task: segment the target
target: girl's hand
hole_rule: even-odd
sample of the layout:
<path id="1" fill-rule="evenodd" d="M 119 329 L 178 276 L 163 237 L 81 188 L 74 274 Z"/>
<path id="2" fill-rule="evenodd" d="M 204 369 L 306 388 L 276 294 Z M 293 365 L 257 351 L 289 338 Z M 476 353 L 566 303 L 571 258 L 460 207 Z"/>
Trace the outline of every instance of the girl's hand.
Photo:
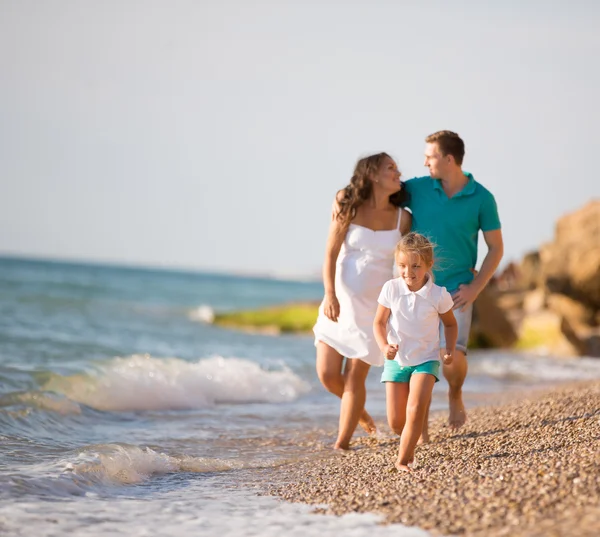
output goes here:
<path id="1" fill-rule="evenodd" d="M 337 322 L 340 312 L 340 308 L 339 303 L 335 295 L 326 295 L 323 304 L 323 308 L 325 316 L 334 322 Z"/>
<path id="2" fill-rule="evenodd" d="M 443 357 L 443 362 L 445 365 L 449 365 L 452 363 L 453 359 L 453 353 L 446 350 L 446 352 Z"/>
<path id="3" fill-rule="evenodd" d="M 382 351 L 386 359 L 391 360 L 393 360 L 397 353 L 398 349 L 398 345 L 396 344 L 387 344 Z"/>

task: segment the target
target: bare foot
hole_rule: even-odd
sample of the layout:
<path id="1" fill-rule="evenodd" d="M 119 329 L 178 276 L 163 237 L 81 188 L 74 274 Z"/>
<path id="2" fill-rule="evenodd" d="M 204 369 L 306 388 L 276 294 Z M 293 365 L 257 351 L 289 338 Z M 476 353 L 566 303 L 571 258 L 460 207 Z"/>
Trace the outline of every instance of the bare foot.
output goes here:
<path id="1" fill-rule="evenodd" d="M 431 441 L 430 440 L 428 432 L 424 431 L 423 431 L 417 443 L 417 445 L 422 445 L 427 444 Z"/>
<path id="2" fill-rule="evenodd" d="M 449 424 L 451 428 L 456 429 L 462 426 L 466 421 L 467 417 L 465 408 L 462 399 L 462 395 L 460 394 L 456 397 L 449 397 Z"/>
<path id="3" fill-rule="evenodd" d="M 370 435 L 374 435 L 377 433 L 377 429 L 373 419 L 364 409 L 359 422 L 359 424 L 366 433 Z"/>
<path id="4" fill-rule="evenodd" d="M 338 440 L 336 440 L 334 446 L 333 444 L 333 449 L 339 450 L 342 451 L 350 451 L 350 442 L 345 442 L 347 443 L 343 444 Z"/>
<path id="5" fill-rule="evenodd" d="M 398 472 L 405 472 L 409 473 L 412 472 L 411 468 L 406 464 L 401 463 L 398 459 L 395 463 L 394 465 Z"/>

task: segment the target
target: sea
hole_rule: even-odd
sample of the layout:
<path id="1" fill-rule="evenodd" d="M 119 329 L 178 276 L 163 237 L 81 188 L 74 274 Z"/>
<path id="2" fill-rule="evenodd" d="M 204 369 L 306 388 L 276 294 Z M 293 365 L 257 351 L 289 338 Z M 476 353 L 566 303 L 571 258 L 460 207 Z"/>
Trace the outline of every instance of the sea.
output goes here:
<path id="1" fill-rule="evenodd" d="M 30 536 L 96 535 L 319 536 L 427 536 L 427 531 L 396 525 L 383 525 L 378 515 L 354 514 L 338 517 L 313 513 L 315 507 L 289 503 L 260 493 L 267 470 L 312 457 L 327 456 L 334 440 L 340 401 L 320 387 L 314 368 L 315 352 L 311 335 L 267 335 L 219 328 L 210 322 L 214 313 L 296 301 L 319 300 L 323 292 L 321 282 L 10 258 L 0 258 L 0 535 Z M 573 381 L 600 377 L 600 361 L 589 358 L 563 359 L 547 354 L 527 354 L 495 350 L 472 352 L 465 392 L 467 405 L 489 404 L 506 396 Z M 385 424 L 385 392 L 379 381 L 380 369 L 373 368 L 367 380 L 367 407 L 376 420 L 384 437 L 392 435 Z M 447 412 L 446 387 L 444 380 L 436 385 L 431 411 Z"/>

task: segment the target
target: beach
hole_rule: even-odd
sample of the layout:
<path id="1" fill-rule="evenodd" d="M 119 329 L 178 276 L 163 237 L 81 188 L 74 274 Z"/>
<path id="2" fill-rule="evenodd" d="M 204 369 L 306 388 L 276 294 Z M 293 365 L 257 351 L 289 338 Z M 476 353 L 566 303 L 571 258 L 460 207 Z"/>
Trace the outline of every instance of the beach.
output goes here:
<path id="1" fill-rule="evenodd" d="M 285 334 L 270 336 L 223 328 L 204 321 L 214 313 L 254 309 L 278 303 L 311 302 L 323 295 L 321 282 L 300 282 L 210 274 L 0 258 L 0 390 L 0 534 L 14 536 L 180 535 L 338 537 L 426 537 L 434 531 L 451 534 L 495 526 L 504 515 L 495 502 L 515 501 L 505 516 L 554 522 L 566 508 L 565 524 L 594 527 L 583 514 L 597 499 L 591 466 L 598 435 L 597 424 L 585 416 L 599 409 L 596 384 L 574 393 L 571 402 L 549 395 L 546 408 L 532 401 L 512 412 L 490 408 L 562 385 L 594 379 L 600 383 L 600 361 L 591 357 L 564 358 L 498 349 L 471 351 L 464 395 L 472 416 L 466 428 L 456 435 L 441 426 L 447 414 L 446 381 L 440 381 L 433 390 L 433 443 L 419 451 L 420 468 L 410 477 L 396 475 L 392 466 L 396 442 L 385 422 L 385 393 L 378 368 L 372 368 L 367 380 L 367 406 L 383 434 L 376 442 L 359 429 L 354 436 L 355 451 L 345 458 L 330 455 L 339 417 L 339 401 L 321 386 L 315 372 L 314 342 L 310 335 Z M 529 474 L 542 470 L 547 477 L 537 483 Z M 508 487 L 514 485 L 528 494 L 525 501 Z M 553 507 L 545 505 L 562 494 L 568 496 Z M 330 515 L 314 515 L 327 503 Z M 541 516 L 528 512 L 540 504 Z M 544 427 L 529 419 L 550 421 Z M 535 488 L 521 489 L 521 480 Z M 521 505 L 527 516 L 515 511 Z"/>
<path id="2" fill-rule="evenodd" d="M 417 526 L 434 534 L 484 536 L 594 536 L 600 534 L 600 382 L 594 381 L 545 390 L 532 391 L 527 397 L 514 394 L 501 405 L 483 406 L 471 410 L 467 424 L 455 433 L 447 427 L 445 412 L 436 413 L 430 428 L 432 442 L 417 449 L 417 464 L 412 473 L 398 473 L 393 465 L 399 443 L 395 437 L 356 439 L 347 455 L 332 453 L 321 459 L 311 459 L 268 472 L 273 482 L 264 492 L 291 502 L 304 502 L 318 506 L 317 512 L 340 515 L 353 512 L 382 514 L 386 524 L 400 523 L 406 526 Z"/>

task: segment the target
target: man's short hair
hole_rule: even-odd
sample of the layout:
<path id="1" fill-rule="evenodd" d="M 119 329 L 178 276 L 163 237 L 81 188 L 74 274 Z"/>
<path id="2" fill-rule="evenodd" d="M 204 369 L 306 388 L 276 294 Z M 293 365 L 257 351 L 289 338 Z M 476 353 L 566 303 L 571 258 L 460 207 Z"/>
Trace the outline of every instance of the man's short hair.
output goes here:
<path id="1" fill-rule="evenodd" d="M 452 155 L 457 165 L 461 167 L 465 153 L 464 142 L 457 133 L 447 130 L 443 130 L 433 133 L 425 138 L 426 143 L 435 143 L 438 145 L 439 149 L 443 156 Z"/>

